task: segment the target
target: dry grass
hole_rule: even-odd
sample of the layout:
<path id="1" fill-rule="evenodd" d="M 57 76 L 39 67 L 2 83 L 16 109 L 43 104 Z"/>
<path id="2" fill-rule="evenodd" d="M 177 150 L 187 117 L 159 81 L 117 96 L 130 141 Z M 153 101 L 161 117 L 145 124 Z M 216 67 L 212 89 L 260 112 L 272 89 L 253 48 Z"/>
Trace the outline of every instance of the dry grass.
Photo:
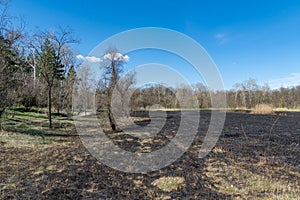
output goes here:
<path id="1" fill-rule="evenodd" d="M 300 112 L 300 107 L 298 108 L 293 108 L 295 109 L 287 108 L 275 108 L 274 110 L 277 112 Z"/>
<path id="2" fill-rule="evenodd" d="M 274 109 L 272 105 L 266 104 L 259 104 L 257 105 L 256 105 L 254 109 L 251 112 L 251 114 L 274 114 Z"/>
<path id="3" fill-rule="evenodd" d="M 4 147 L 8 148 L 12 147 L 17 148 L 41 148 L 45 148 L 53 144 L 59 140 L 59 138 L 48 137 L 44 139 L 41 137 L 30 135 L 29 135 L 18 133 L 4 131 L 0 131 L 0 140 Z"/>
<path id="4" fill-rule="evenodd" d="M 161 190 L 169 192 L 173 190 L 176 190 L 184 186 L 185 179 L 181 177 L 162 177 L 152 182 L 152 186 L 153 185 L 161 189 Z"/>
<path id="5" fill-rule="evenodd" d="M 300 196 L 299 189 L 300 189 L 299 182 L 295 180 L 295 175 L 285 171 L 286 168 L 272 166 L 274 167 L 264 165 L 263 167 L 256 163 L 249 164 L 248 162 L 227 162 L 223 162 L 219 160 L 213 159 L 207 162 L 206 174 L 213 182 L 216 190 L 225 194 L 233 195 L 234 199 L 296 199 Z M 285 176 L 277 177 L 276 176 L 277 173 L 281 173 L 285 172 Z M 252 172 L 251 168 L 257 169 Z M 289 180 L 288 176 L 289 177 L 293 177 L 293 179 Z"/>

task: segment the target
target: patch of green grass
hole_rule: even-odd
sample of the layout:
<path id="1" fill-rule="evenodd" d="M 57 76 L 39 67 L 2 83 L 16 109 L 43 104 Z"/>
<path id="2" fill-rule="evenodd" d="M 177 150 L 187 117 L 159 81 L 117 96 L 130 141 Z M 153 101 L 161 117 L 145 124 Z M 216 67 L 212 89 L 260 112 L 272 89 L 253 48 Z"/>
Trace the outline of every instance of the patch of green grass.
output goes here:
<path id="1" fill-rule="evenodd" d="M 20 106 L 22 107 L 11 107 L 10 110 L 20 112 L 38 112 L 39 108 L 35 107 L 26 107 Z"/>
<path id="2" fill-rule="evenodd" d="M 17 107 L 13 107 L 8 109 L 7 109 L 4 114 L 3 113 L 4 118 L 12 118 L 29 119 L 48 119 L 47 111 L 45 109 L 37 108 L 33 108 Z M 52 119 L 68 120 L 72 120 L 72 118 L 67 115 L 63 113 L 57 113 L 53 112 L 52 115 Z"/>
<path id="3" fill-rule="evenodd" d="M 75 128 L 73 124 L 73 119 L 62 114 L 56 115 L 52 119 L 54 129 L 49 129 L 49 123 L 47 119 L 47 115 L 40 111 L 40 109 L 34 108 L 14 107 L 6 110 L 5 117 L 1 124 L 4 131 L 9 132 L 16 134 L 16 136 L 10 135 L 6 140 L 12 139 L 12 147 L 16 144 L 27 145 L 32 142 L 32 145 L 49 144 L 53 142 L 52 136 L 51 135 L 59 136 L 74 132 Z M 22 144 L 22 139 L 24 141 Z"/>
<path id="4" fill-rule="evenodd" d="M 45 114 L 30 112 L 23 113 L 21 112 L 19 113 L 15 113 L 18 115 L 15 117 L 25 119 L 33 119 L 37 118 L 42 119 L 47 119 L 47 115 Z"/>

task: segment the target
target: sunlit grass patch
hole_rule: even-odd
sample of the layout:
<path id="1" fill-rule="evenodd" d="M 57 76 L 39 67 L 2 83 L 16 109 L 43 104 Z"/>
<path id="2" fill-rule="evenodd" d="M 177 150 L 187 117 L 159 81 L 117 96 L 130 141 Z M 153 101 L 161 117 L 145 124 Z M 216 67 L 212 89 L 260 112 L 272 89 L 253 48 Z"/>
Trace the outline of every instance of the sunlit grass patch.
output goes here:
<path id="1" fill-rule="evenodd" d="M 152 182 L 151 184 L 155 186 L 164 191 L 169 192 L 182 188 L 184 186 L 185 180 L 183 177 L 162 177 Z"/>
<path id="2" fill-rule="evenodd" d="M 1 128 L 5 131 L 9 132 L 13 132 L 25 134 L 33 136 L 39 136 L 43 138 L 46 135 L 56 134 L 55 135 L 70 133 L 75 133 L 75 128 L 72 117 L 69 117 L 64 114 L 54 114 L 52 120 L 53 125 L 53 129 L 49 129 L 48 117 L 45 110 L 38 108 L 13 107 L 6 110 L 4 114 L 2 115 L 2 119 Z"/>
<path id="3" fill-rule="evenodd" d="M 47 116 L 46 112 L 42 111 L 42 109 L 34 108 L 16 107 L 12 107 L 7 109 L 6 109 L 2 117 L 5 118 L 13 118 L 28 119 L 41 118 L 46 119 L 47 117 Z"/>
<path id="4" fill-rule="evenodd" d="M 217 146 L 213 148 L 213 152 L 216 153 L 224 153 L 228 152 L 228 150 L 220 146 L 220 147 Z"/>
<path id="5" fill-rule="evenodd" d="M 4 146 L 7 147 L 21 148 L 28 147 L 32 148 L 35 147 L 42 145 L 45 146 L 49 145 L 55 142 L 55 139 L 51 137 L 41 138 L 43 137 L 38 137 L 33 135 L 29 135 L 25 134 L 17 133 L 6 132 L 2 131 L 0 135 L 0 141 L 3 142 Z"/>

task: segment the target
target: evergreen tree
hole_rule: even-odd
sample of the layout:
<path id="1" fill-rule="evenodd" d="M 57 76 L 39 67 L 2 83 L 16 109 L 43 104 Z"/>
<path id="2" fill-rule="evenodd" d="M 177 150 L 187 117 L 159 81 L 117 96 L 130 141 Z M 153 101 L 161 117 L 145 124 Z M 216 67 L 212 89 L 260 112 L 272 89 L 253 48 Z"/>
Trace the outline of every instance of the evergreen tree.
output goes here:
<path id="1" fill-rule="evenodd" d="M 64 69 L 64 65 L 62 64 L 60 59 L 57 54 L 53 45 L 50 40 L 46 38 L 43 43 L 41 47 L 40 51 L 38 55 L 37 67 L 38 73 L 42 76 L 45 81 L 47 85 L 48 99 L 48 110 L 49 128 L 52 128 L 52 91 L 55 81 L 59 79 L 63 79 Z"/>

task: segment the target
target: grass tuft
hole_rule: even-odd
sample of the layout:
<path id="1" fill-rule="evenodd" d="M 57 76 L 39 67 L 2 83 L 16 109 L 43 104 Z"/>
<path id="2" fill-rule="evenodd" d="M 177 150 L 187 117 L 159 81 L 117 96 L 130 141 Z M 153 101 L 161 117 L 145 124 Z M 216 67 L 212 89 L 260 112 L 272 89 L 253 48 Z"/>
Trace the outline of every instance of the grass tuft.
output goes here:
<path id="1" fill-rule="evenodd" d="M 152 185 L 156 186 L 160 189 L 167 192 L 171 192 L 171 191 L 179 189 L 183 187 L 185 180 L 184 178 L 180 177 L 162 177 L 152 182 Z"/>

